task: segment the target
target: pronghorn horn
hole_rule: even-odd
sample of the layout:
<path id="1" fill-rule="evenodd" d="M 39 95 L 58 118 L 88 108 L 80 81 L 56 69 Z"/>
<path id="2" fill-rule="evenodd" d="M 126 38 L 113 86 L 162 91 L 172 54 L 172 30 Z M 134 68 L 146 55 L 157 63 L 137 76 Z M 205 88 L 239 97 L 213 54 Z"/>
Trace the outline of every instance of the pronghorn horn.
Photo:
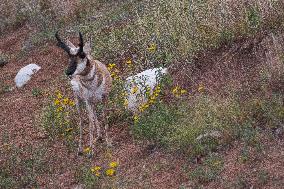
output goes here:
<path id="1" fill-rule="evenodd" d="M 70 53 L 70 48 L 63 42 L 62 41 L 60 38 L 58 32 L 59 34 L 58 30 L 55 35 L 56 38 L 58 42 L 57 46 L 61 47 L 61 48 L 67 52 L 69 55 Z"/>
<path id="2" fill-rule="evenodd" d="M 79 46 L 79 53 L 83 53 L 83 48 L 84 46 L 82 33 L 80 31 L 79 34 L 80 41 Z"/>

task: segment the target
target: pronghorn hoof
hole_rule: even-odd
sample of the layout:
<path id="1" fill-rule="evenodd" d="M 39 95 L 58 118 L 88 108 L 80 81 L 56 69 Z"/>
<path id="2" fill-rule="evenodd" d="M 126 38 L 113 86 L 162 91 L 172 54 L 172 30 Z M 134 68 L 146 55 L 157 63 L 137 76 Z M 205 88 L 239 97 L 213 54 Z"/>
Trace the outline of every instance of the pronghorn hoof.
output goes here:
<path id="1" fill-rule="evenodd" d="M 84 155 L 83 154 L 83 151 L 82 150 L 78 150 L 78 151 L 77 155 L 80 156 Z"/>
<path id="2" fill-rule="evenodd" d="M 96 140 L 97 142 L 102 143 L 103 143 L 103 138 L 102 137 L 98 137 Z"/>
<path id="3" fill-rule="evenodd" d="M 87 156 L 90 160 L 93 156 L 93 153 L 88 153 Z"/>
<path id="4" fill-rule="evenodd" d="M 113 147 L 112 143 L 111 142 L 107 142 L 107 147 L 110 147 L 108 148 Z"/>
<path id="5" fill-rule="evenodd" d="M 111 139 L 107 139 L 106 142 L 107 147 L 113 147 L 112 142 L 112 140 Z"/>

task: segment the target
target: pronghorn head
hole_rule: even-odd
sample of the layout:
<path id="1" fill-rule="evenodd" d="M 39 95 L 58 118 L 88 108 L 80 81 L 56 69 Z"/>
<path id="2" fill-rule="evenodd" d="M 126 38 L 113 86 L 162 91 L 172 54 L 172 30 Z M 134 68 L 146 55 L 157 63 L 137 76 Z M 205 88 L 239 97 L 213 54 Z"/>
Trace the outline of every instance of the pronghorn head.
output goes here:
<path id="1" fill-rule="evenodd" d="M 64 51 L 68 53 L 69 57 L 69 65 L 66 71 L 66 75 L 70 76 L 71 77 L 74 75 L 78 75 L 83 72 L 89 62 L 90 58 L 91 60 L 91 54 L 90 56 L 91 50 L 90 44 L 88 41 L 84 46 L 83 37 L 80 31 L 79 34 L 79 41 L 80 39 L 79 47 L 74 46 L 68 39 L 67 42 L 67 43 L 62 42 L 62 41 L 59 36 L 58 32 L 56 32 L 55 36 L 58 42 L 58 44 L 56 44 L 64 50 Z"/>

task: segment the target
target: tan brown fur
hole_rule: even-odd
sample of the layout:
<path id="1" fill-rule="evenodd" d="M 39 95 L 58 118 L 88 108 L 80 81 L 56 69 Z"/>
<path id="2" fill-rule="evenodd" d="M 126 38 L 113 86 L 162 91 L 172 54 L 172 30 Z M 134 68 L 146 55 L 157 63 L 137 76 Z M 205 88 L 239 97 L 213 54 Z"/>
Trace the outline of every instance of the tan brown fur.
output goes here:
<path id="1" fill-rule="evenodd" d="M 104 107 L 106 108 L 108 104 L 108 97 L 111 90 L 112 84 L 112 80 L 111 75 L 107 68 L 104 64 L 97 60 L 93 60 L 91 53 L 91 47 L 89 42 L 84 44 L 82 35 L 79 31 L 79 36 L 80 40 L 79 47 L 74 46 L 69 40 L 66 44 L 61 40 L 59 36 L 59 32 L 56 32 L 55 36 L 57 40 L 58 44 L 56 44 L 69 54 L 69 66 L 66 71 L 66 73 L 71 79 L 71 83 L 74 94 L 77 109 L 79 116 L 80 133 L 79 146 L 79 153 L 82 154 L 82 137 L 83 117 L 80 104 L 82 102 L 86 103 L 86 108 L 88 112 L 89 124 L 89 136 L 90 134 L 89 146 L 91 149 L 89 155 L 92 156 L 94 139 L 93 140 L 94 129 L 96 126 L 97 134 L 97 139 L 102 139 L 100 125 L 95 109 L 96 103 L 102 102 Z M 108 126 L 107 122 L 105 118 L 105 111 L 103 108 L 102 114 L 105 127 L 105 138 L 108 145 L 110 145 L 108 134 Z"/>
<path id="2" fill-rule="evenodd" d="M 86 66 L 84 70 L 82 76 L 80 73 L 71 80 L 79 85 L 79 90 L 74 89 L 74 94 L 76 99 L 77 108 L 80 115 L 81 113 L 79 102 L 83 100 L 86 104 L 86 107 L 88 111 L 89 116 L 90 132 L 90 148 L 93 149 L 93 136 L 94 126 L 96 127 L 97 133 L 97 140 L 102 139 L 101 134 L 101 130 L 99 122 L 95 111 L 95 107 L 96 103 L 102 102 L 106 109 L 108 102 L 108 96 L 111 90 L 112 83 L 112 79 L 110 74 L 106 66 L 97 60 L 88 60 L 90 65 Z M 108 136 L 108 125 L 105 119 L 105 113 L 103 109 L 103 121 L 105 125 L 105 136 L 107 144 L 110 145 L 110 142 Z M 82 150 L 82 143 L 81 145 L 82 137 L 82 121 L 80 120 L 80 133 L 79 152 L 83 151 Z M 81 115 L 80 119 L 82 119 Z"/>

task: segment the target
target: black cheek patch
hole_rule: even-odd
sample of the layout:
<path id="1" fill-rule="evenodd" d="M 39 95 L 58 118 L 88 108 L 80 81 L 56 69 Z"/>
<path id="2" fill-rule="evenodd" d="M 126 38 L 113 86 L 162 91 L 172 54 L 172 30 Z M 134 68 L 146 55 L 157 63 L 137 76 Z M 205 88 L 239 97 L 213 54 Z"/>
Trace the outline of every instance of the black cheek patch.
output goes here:
<path id="1" fill-rule="evenodd" d="M 77 66 L 77 62 L 73 59 L 72 58 L 69 64 L 69 67 L 67 69 L 65 73 L 67 74 L 65 75 L 69 75 L 68 76 L 73 74 L 76 70 Z"/>

